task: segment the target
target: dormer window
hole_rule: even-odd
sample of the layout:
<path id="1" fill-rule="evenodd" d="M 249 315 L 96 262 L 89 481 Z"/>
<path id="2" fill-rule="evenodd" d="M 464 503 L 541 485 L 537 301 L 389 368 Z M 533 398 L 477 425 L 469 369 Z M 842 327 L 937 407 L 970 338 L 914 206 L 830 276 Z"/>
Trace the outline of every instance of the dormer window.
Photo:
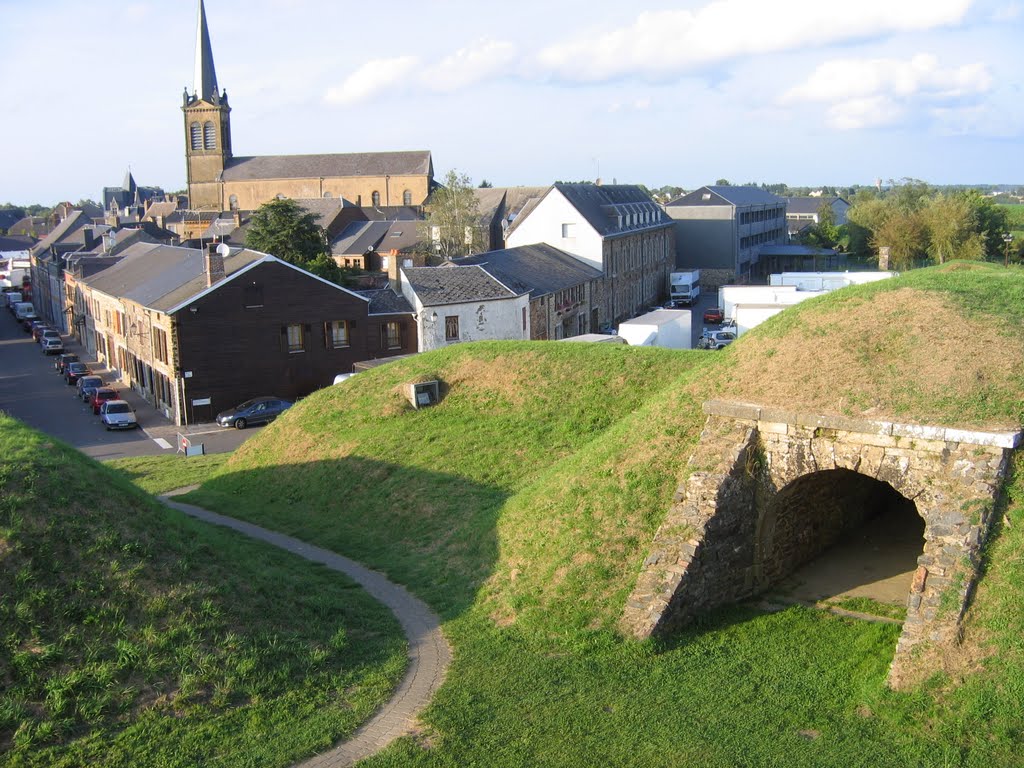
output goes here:
<path id="1" fill-rule="evenodd" d="M 706 201 L 711 199 L 711 194 L 706 192 L 702 194 L 702 200 Z"/>

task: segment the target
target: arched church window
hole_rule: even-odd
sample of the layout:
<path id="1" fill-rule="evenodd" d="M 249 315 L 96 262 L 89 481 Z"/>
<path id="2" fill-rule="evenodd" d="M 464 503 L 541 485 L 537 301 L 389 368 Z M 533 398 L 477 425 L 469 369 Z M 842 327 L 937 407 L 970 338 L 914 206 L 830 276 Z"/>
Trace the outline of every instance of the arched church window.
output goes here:
<path id="1" fill-rule="evenodd" d="M 405 190 L 403 193 L 403 206 L 412 206 L 412 194 L 410 190 Z"/>
<path id="2" fill-rule="evenodd" d="M 231 210 L 238 210 L 239 207 L 238 203 L 238 199 L 237 195 L 233 194 L 229 196 L 229 206 Z"/>
<path id="3" fill-rule="evenodd" d="M 201 127 L 198 122 L 193 122 L 190 127 L 190 141 L 192 150 L 200 150 L 203 148 L 202 143 L 202 136 Z"/>
<path id="4" fill-rule="evenodd" d="M 377 208 L 380 204 L 380 193 L 377 191 L 372 191 L 372 205 Z"/>
<path id="5" fill-rule="evenodd" d="M 216 149 L 216 127 L 214 123 L 209 121 L 204 124 L 204 142 L 206 150 Z"/>

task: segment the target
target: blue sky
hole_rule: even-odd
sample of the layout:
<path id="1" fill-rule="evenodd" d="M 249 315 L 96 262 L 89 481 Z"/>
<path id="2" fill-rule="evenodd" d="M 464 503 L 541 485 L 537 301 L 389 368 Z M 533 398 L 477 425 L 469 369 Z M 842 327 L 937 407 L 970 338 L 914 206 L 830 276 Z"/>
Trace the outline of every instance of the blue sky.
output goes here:
<path id="1" fill-rule="evenodd" d="M 230 94 L 234 151 L 242 155 L 430 149 L 438 176 L 452 168 L 497 185 L 543 185 L 559 179 L 696 187 L 722 178 L 808 185 L 872 184 L 876 178 L 916 177 L 934 183 L 1024 183 L 1023 0 L 863 0 L 857 2 L 729 0 L 609 2 L 602 0 L 524 0 L 504 6 L 459 0 L 373 5 L 320 0 L 206 0 L 219 84 Z M 5 152 L 0 202 L 43 203 L 99 197 L 103 186 L 119 185 L 129 165 L 139 183 L 174 189 L 185 186 L 180 96 L 192 77 L 197 2 L 133 0 L 99 4 L 68 0 L 0 0 L 0 70 L 6 74 L 0 132 Z"/>

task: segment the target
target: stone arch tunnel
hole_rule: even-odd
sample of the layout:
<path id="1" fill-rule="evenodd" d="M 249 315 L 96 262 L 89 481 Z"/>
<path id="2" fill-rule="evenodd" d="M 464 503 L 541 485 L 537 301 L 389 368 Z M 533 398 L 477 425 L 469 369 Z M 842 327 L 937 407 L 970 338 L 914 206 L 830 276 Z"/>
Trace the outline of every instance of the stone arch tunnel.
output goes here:
<path id="1" fill-rule="evenodd" d="M 872 518 L 886 520 L 898 517 L 922 536 L 906 598 L 907 613 L 889 680 L 897 686 L 910 648 L 921 643 L 946 644 L 958 642 L 961 620 L 978 574 L 981 553 L 1012 450 L 1020 443 L 1021 433 L 995 433 L 801 414 L 751 405 L 712 401 L 703 406 L 709 418 L 690 462 L 690 470 L 653 541 L 620 621 L 624 632 L 639 637 L 666 633 L 711 609 L 759 594 Z"/>

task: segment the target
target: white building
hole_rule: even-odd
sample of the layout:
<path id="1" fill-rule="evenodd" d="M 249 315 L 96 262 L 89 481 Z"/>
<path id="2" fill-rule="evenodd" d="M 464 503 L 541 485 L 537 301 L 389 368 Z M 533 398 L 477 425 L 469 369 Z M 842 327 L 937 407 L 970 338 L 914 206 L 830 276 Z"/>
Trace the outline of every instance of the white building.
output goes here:
<path id="1" fill-rule="evenodd" d="M 637 185 L 556 184 L 539 200 L 527 204 L 509 227 L 506 234 L 506 248 L 545 243 L 564 251 L 604 273 L 604 306 L 598 314 L 612 325 L 633 316 L 660 302 L 668 291 L 668 277 L 675 259 L 674 227 L 657 204 Z"/>
<path id="2" fill-rule="evenodd" d="M 529 293 L 518 293 L 496 279 L 480 266 L 404 267 L 399 271 L 402 294 L 412 306 L 417 326 L 420 352 L 436 349 L 460 342 L 488 340 L 530 340 Z"/>

